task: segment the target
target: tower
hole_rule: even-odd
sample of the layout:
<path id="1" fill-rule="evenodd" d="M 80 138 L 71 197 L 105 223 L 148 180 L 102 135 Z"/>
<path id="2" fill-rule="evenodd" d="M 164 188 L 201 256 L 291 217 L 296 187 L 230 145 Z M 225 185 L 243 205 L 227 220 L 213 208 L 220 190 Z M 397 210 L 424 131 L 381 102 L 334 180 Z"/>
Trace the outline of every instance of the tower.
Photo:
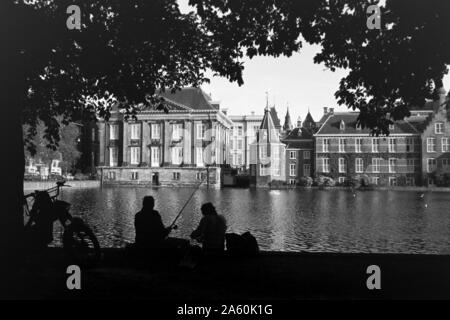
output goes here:
<path id="1" fill-rule="evenodd" d="M 290 115 L 289 112 L 289 107 L 288 105 L 287 110 L 285 117 L 285 121 L 283 127 L 283 131 L 288 132 L 292 130 L 293 128 Z"/>

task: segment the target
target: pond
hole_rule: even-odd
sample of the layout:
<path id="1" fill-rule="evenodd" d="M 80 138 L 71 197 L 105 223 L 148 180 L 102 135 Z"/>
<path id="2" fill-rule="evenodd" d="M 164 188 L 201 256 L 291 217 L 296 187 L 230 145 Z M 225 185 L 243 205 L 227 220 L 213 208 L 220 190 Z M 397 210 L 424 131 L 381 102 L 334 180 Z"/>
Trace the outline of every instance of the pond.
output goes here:
<path id="1" fill-rule="evenodd" d="M 344 190 L 292 190 L 228 189 L 219 190 L 209 189 L 200 189 L 195 194 L 177 223 L 179 229 L 172 232 L 172 236 L 187 238 L 200 220 L 200 206 L 205 202 L 213 202 L 219 213 L 226 217 L 229 232 L 242 233 L 248 230 L 255 236 L 262 250 L 323 252 L 406 253 L 427 253 L 450 254 L 450 194 L 442 192 L 428 192 L 421 197 L 422 193 L 407 191 L 361 191 L 354 193 Z M 186 188 L 156 188 L 113 187 L 98 189 L 64 189 L 60 198 L 72 204 L 71 211 L 73 215 L 82 217 L 95 230 L 102 247 L 123 247 L 125 243 L 134 241 L 134 214 L 141 209 L 142 198 L 146 195 L 153 195 L 156 200 L 156 209 L 160 212 L 165 224 L 169 225 L 190 196 L 193 190 Z"/>

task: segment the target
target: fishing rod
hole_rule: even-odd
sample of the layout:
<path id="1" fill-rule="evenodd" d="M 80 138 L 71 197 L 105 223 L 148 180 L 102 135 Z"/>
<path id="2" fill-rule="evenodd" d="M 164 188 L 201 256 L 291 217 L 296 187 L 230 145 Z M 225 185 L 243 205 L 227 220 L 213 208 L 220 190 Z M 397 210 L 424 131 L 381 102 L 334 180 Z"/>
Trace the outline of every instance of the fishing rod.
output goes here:
<path id="1" fill-rule="evenodd" d="M 176 222 L 178 220 L 182 213 L 185 208 L 192 198 L 196 192 L 200 187 L 204 181 L 209 175 L 209 171 L 207 167 L 207 173 L 202 179 L 188 199 L 177 215 L 172 223 L 169 227 L 171 229 L 172 229 Z"/>

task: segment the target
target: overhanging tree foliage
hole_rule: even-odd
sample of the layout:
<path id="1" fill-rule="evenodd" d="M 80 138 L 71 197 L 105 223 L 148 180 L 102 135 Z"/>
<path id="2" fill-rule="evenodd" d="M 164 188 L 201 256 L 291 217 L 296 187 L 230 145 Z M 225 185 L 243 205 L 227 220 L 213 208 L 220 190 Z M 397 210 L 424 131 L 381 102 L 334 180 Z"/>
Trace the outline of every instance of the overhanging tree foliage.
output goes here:
<path id="1" fill-rule="evenodd" d="M 422 0 L 386 0 L 385 6 L 381 8 L 381 30 L 369 30 L 366 25 L 368 17 L 367 8 L 371 5 L 377 5 L 379 1 L 367 0 L 248 0 L 244 1 L 222 0 L 190 0 L 190 3 L 198 8 L 198 12 L 207 28 L 231 48 L 244 48 L 250 57 L 259 54 L 275 55 L 279 53 L 289 54 L 301 46 L 300 38 L 309 43 L 321 45 L 322 49 L 313 60 L 317 63 L 323 63 L 332 70 L 339 68 L 349 68 L 349 74 L 342 79 L 335 96 L 339 103 L 361 111 L 359 119 L 362 126 L 372 128 L 375 134 L 389 134 L 388 125 L 409 115 L 408 108 L 412 105 L 422 105 L 426 99 L 436 99 L 435 89 L 442 86 L 442 78 L 448 71 L 446 66 L 450 63 L 450 2 L 445 0 L 428 1 Z"/>

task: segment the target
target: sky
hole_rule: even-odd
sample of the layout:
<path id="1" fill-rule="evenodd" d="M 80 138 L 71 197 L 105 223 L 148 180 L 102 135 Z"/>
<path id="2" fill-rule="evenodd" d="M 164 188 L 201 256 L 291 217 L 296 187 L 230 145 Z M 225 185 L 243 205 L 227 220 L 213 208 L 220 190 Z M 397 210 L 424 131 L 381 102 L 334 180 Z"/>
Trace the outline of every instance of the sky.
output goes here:
<path id="1" fill-rule="evenodd" d="M 315 121 L 318 121 L 323 114 L 323 107 L 333 108 L 337 111 L 345 111 L 350 110 L 345 106 L 338 106 L 334 94 L 338 89 L 340 79 L 346 76 L 349 71 L 340 69 L 334 72 L 327 70 L 325 66 L 313 63 L 313 58 L 320 50 L 320 46 L 313 46 L 303 42 L 303 47 L 290 57 L 267 57 L 261 56 L 243 60 L 244 64 L 243 78 L 244 84 L 240 87 L 235 83 L 230 83 L 227 79 L 220 77 L 214 77 L 211 72 L 207 74 L 212 83 L 202 85 L 202 90 L 211 95 L 213 100 L 220 101 L 220 107 L 228 109 L 228 115 L 240 115 L 249 114 L 253 111 L 257 114 L 263 114 L 266 101 L 266 92 L 268 92 L 269 105 L 275 105 L 280 119 L 283 124 L 286 111 L 288 105 L 293 126 L 299 116 L 304 119 L 309 109 Z M 178 0 L 182 12 L 189 12 L 188 0 Z M 450 90 L 450 78 L 448 74 L 444 79 L 444 86 L 445 90 Z"/>

